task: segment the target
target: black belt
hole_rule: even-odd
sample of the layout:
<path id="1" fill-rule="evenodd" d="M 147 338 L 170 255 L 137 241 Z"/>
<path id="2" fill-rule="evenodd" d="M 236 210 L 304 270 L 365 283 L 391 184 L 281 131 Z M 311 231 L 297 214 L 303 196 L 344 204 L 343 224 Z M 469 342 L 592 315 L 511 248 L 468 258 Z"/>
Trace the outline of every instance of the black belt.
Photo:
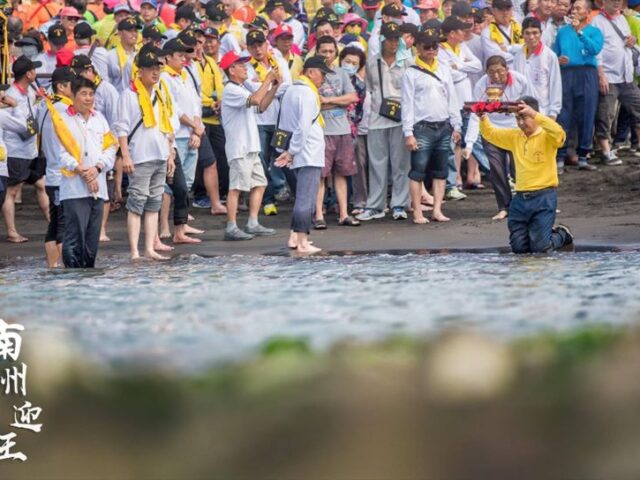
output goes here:
<path id="1" fill-rule="evenodd" d="M 449 125 L 449 120 L 440 121 L 436 122 L 432 122 L 424 120 L 422 120 L 418 122 L 413 126 L 425 126 L 438 129 Z"/>
<path id="2" fill-rule="evenodd" d="M 526 200 L 527 200 L 552 191 L 554 191 L 557 189 L 554 187 L 547 187 L 549 188 L 539 189 L 541 190 L 530 191 L 516 192 L 516 196 L 518 196 Z"/>

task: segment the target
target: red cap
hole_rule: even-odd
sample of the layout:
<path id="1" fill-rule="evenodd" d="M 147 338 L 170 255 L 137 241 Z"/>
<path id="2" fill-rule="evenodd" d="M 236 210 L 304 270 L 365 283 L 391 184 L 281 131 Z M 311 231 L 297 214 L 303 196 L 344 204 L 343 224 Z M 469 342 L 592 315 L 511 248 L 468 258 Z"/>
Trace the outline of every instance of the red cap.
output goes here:
<path id="1" fill-rule="evenodd" d="M 240 57 L 238 54 L 233 51 L 228 51 L 222 58 L 219 63 L 219 67 L 224 70 L 228 69 L 232 64 L 239 62 L 246 62 L 250 60 L 249 56 L 244 57 Z"/>
<path id="2" fill-rule="evenodd" d="M 60 12 L 59 14 L 60 18 L 65 17 L 70 17 L 83 18 L 75 7 L 64 7 Z"/>
<path id="3" fill-rule="evenodd" d="M 65 47 L 57 52 L 56 57 L 56 67 L 58 68 L 68 66 L 70 66 L 72 60 L 74 56 L 74 51 Z"/>
<path id="4" fill-rule="evenodd" d="M 273 37 L 275 39 L 282 35 L 288 34 L 287 35 L 293 36 L 293 30 L 291 26 L 285 23 L 283 23 L 277 27 L 274 32 Z"/>

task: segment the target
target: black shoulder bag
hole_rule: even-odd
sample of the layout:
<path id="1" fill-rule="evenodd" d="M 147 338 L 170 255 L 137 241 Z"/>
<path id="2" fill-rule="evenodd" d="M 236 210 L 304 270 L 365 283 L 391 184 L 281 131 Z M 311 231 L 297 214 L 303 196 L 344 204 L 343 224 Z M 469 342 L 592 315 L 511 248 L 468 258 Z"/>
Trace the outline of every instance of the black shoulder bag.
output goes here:
<path id="1" fill-rule="evenodd" d="M 401 122 L 401 103 L 398 101 L 385 98 L 384 94 L 383 85 L 383 81 L 381 67 L 381 59 L 378 57 L 377 64 L 379 77 L 381 97 L 381 104 L 379 114 L 381 116 L 397 122 Z"/>
<path id="2" fill-rule="evenodd" d="M 26 119 L 25 132 L 19 133 L 19 137 L 24 141 L 29 139 L 38 133 L 38 125 L 33 114 L 33 113 L 29 96 L 27 91 L 27 102 L 29 111 L 29 115 Z M 33 87 L 35 91 L 35 87 L 31 86 Z"/>
<path id="3" fill-rule="evenodd" d="M 292 136 L 293 132 L 281 129 L 279 126 L 280 116 L 282 109 L 282 102 L 280 108 L 277 119 L 276 129 L 271 140 L 270 145 L 273 148 L 283 151 L 289 150 L 290 143 Z M 321 109 L 317 116 L 313 119 L 312 124 L 315 123 L 321 114 Z"/>
<path id="4" fill-rule="evenodd" d="M 411 68 L 413 68 L 419 71 L 428 75 L 429 75 L 437 80 L 442 83 L 442 81 L 435 73 L 431 72 L 428 70 L 423 68 L 416 65 L 412 65 Z"/>

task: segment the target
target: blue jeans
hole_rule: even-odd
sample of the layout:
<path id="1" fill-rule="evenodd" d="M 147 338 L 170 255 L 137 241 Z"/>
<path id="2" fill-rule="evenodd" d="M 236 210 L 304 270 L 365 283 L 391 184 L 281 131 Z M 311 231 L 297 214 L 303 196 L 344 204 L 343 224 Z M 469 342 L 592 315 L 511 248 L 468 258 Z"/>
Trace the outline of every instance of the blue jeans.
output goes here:
<path id="1" fill-rule="evenodd" d="M 479 137 L 473 145 L 472 152 L 479 165 L 480 171 L 486 175 L 490 172 L 489 162 L 482 146 L 481 138 Z M 449 154 L 448 163 L 449 174 L 448 175 L 446 185 L 446 189 L 448 190 L 456 186 L 456 182 L 457 172 L 455 162 L 455 157 L 452 149 Z M 468 112 L 462 112 L 462 129 L 461 133 L 463 140 L 461 144 L 461 148 L 466 148 L 466 144 L 464 142 L 464 137 L 467 131 L 470 115 Z"/>
<path id="2" fill-rule="evenodd" d="M 288 168 L 283 169 L 272 164 L 277 156 L 276 150 L 270 145 L 275 129 L 275 125 L 258 125 L 261 148 L 261 152 L 260 156 L 268 182 L 263 198 L 263 205 L 275 203 L 275 194 L 281 190 L 288 182 L 292 192 L 295 192 L 295 174 Z"/>
<path id="3" fill-rule="evenodd" d="M 421 183 L 426 178 L 428 169 L 432 174 L 432 178 L 443 180 L 447 178 L 448 174 L 448 168 L 447 164 L 450 147 L 451 135 L 452 131 L 448 121 L 433 123 L 429 123 L 422 121 L 415 124 L 413 128 L 413 132 L 417 142 L 418 150 L 411 152 L 411 167 L 408 178 Z"/>
<path id="4" fill-rule="evenodd" d="M 558 249 L 572 242 L 570 237 L 564 231 L 552 232 L 556 217 L 557 199 L 557 193 L 554 187 L 537 192 L 517 193 L 513 196 L 509 207 L 508 226 L 510 234 L 510 243 L 513 253 L 539 253 Z"/>

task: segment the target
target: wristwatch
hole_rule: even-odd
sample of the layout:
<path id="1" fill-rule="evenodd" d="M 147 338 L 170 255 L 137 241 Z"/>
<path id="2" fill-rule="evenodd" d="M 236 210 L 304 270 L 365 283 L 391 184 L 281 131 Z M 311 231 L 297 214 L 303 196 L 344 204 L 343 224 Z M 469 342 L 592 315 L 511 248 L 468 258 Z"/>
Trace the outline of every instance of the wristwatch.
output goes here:
<path id="1" fill-rule="evenodd" d="M 98 164 L 97 164 L 93 167 L 95 167 L 99 174 L 102 173 L 102 167 Z"/>

